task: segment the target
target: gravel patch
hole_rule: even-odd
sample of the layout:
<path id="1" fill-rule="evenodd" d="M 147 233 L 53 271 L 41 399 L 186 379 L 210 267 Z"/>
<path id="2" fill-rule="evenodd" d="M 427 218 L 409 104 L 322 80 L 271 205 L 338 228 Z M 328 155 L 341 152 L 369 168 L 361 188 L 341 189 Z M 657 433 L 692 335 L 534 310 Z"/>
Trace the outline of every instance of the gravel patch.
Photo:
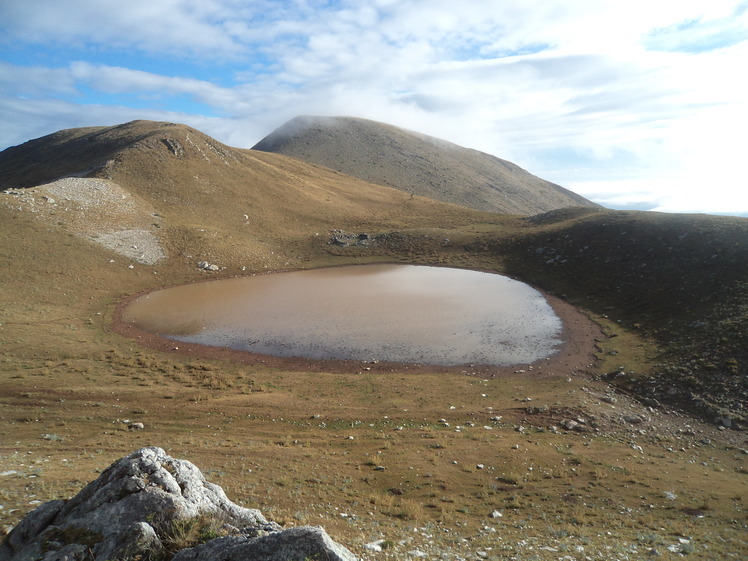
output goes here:
<path id="1" fill-rule="evenodd" d="M 3 192 L 6 196 L 1 199 L 5 204 L 21 211 L 29 212 L 52 223 L 63 225 L 80 236 L 93 241 L 123 256 L 142 264 L 152 265 L 166 257 L 153 227 L 154 211 L 135 199 L 122 187 L 113 181 L 96 178 L 66 177 L 53 182 L 26 189 L 9 189 Z"/>
<path id="2" fill-rule="evenodd" d="M 95 178 L 88 178 L 66 177 L 48 184 L 41 185 L 34 189 L 43 190 L 61 202 L 73 202 L 84 208 L 107 206 L 116 206 L 118 210 L 134 210 L 132 199 L 122 187 L 112 181 Z"/>
<path id="3" fill-rule="evenodd" d="M 154 234 L 146 230 L 123 230 L 104 234 L 91 238 L 96 242 L 112 250 L 121 255 L 132 259 L 142 264 L 151 265 L 156 263 L 166 256 L 159 244 L 158 240 Z"/>

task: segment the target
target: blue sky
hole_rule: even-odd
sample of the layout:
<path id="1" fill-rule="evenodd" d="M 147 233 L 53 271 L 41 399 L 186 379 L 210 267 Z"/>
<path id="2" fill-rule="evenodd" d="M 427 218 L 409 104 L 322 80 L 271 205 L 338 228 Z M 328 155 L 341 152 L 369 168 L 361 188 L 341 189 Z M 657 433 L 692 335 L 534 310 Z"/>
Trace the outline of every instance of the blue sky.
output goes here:
<path id="1" fill-rule="evenodd" d="M 289 119 L 300 114 L 347 115 L 378 120 L 431 135 L 499 156 L 611 208 L 748 215 L 748 187 L 743 168 L 748 120 L 748 81 L 744 78 L 748 51 L 748 0 L 511 0 L 491 3 L 480 0 L 335 0 L 128 0 L 2 0 L 0 8 L 0 150 L 64 128 L 116 124 L 139 118 L 187 123 L 230 145 L 247 148 Z"/>

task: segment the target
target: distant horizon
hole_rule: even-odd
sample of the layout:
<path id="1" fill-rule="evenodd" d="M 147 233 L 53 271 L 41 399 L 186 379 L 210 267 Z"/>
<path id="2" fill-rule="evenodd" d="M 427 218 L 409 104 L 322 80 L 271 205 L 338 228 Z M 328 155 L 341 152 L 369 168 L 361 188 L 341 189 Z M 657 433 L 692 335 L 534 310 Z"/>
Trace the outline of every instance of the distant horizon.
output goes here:
<path id="1" fill-rule="evenodd" d="M 748 59 L 748 0 L 663 0 L 659 2 L 604 0 L 591 4 L 582 0 L 535 2 L 508 1 L 495 6 L 472 0 L 458 4 L 417 0 L 308 0 L 301 2 L 218 0 L 197 7 L 183 0 L 160 3 L 136 0 L 123 5 L 110 0 L 35 1 L 5 0 L 0 9 L 0 150 L 65 129 L 90 126 L 110 126 L 137 119 L 184 123 L 234 147 L 248 148 L 296 115 L 357 116 L 412 130 L 502 158 L 608 208 L 748 216 L 748 187 L 743 170 L 742 124 L 748 124 L 748 83 L 738 70 Z"/>

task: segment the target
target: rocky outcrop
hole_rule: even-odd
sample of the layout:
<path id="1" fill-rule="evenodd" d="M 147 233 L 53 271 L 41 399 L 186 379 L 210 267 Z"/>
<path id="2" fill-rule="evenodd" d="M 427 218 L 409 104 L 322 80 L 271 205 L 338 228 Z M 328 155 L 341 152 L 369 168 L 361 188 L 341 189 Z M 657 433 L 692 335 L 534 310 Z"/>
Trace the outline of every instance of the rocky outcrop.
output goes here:
<path id="1" fill-rule="evenodd" d="M 170 558 L 186 561 L 206 561 L 220 558 L 229 561 L 248 559 L 260 561 L 322 559 L 355 561 L 355 557 L 344 547 L 334 542 L 321 527 L 301 527 L 283 530 L 276 523 L 268 521 L 259 510 L 241 507 L 230 501 L 220 487 L 205 480 L 199 469 L 188 461 L 172 458 L 161 448 L 149 446 L 117 461 L 71 500 L 46 502 L 29 514 L 12 530 L 0 548 L 0 561 L 27 561 L 39 559 L 46 561 L 93 561 Z"/>
<path id="2" fill-rule="evenodd" d="M 232 536 L 214 539 L 195 547 L 182 550 L 174 557 L 172 561 L 204 561 L 220 559 L 224 561 L 306 561 L 311 559 L 350 560 L 356 559 L 350 552 L 332 540 L 323 528 L 304 526 L 273 533 L 251 539 L 243 536 Z"/>

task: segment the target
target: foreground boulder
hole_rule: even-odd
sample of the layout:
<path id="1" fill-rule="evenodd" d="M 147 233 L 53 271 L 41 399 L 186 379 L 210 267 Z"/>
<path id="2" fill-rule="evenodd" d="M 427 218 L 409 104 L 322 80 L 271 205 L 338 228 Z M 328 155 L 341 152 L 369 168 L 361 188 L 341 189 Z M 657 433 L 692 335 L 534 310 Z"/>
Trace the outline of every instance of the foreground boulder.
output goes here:
<path id="1" fill-rule="evenodd" d="M 226 561 L 290 561 L 312 559 L 356 561 L 352 553 L 332 540 L 321 527 L 300 527 L 283 530 L 276 523 L 267 521 L 259 510 L 241 507 L 228 499 L 221 487 L 206 481 L 198 468 L 188 461 L 171 458 L 162 448 L 150 447 L 139 450 L 114 463 L 75 497 L 67 501 L 49 501 L 28 514 L 10 533 L 0 548 L 0 561 L 93 561 L 173 558 L 178 561 L 207 561 L 221 558 Z"/>

